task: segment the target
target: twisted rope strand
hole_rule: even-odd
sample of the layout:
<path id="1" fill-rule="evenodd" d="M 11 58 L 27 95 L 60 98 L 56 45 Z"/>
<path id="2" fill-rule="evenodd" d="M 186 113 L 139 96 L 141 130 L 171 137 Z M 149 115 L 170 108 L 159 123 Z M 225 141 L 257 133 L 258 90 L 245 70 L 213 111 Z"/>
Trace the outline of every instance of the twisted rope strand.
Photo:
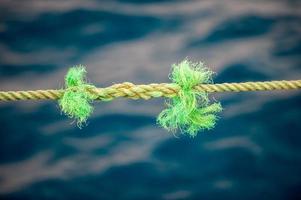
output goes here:
<path id="1" fill-rule="evenodd" d="M 111 86 L 104 88 L 94 88 L 88 87 L 87 90 L 95 95 L 97 100 L 110 100 L 121 97 L 129 98 L 134 99 L 143 99 L 147 100 L 151 98 L 162 97 L 172 98 L 172 97 L 176 96 L 180 88 L 177 84 L 167 83 L 154 83 L 146 85 L 135 85 L 129 82 L 125 82 L 123 83 L 115 84 Z M 293 80 L 287 81 L 284 80 L 280 81 L 251 82 L 235 83 L 207 84 L 201 84 L 194 87 L 195 90 L 202 92 L 212 93 L 215 92 L 236 92 L 257 91 L 280 90 L 286 90 L 301 89 L 301 80 Z M 43 90 L 15 91 L 0 91 L 0 101 L 34 100 L 47 100 L 45 99 L 55 100 L 60 99 L 64 93 L 64 89 L 56 90 L 50 89 L 48 90 Z"/>

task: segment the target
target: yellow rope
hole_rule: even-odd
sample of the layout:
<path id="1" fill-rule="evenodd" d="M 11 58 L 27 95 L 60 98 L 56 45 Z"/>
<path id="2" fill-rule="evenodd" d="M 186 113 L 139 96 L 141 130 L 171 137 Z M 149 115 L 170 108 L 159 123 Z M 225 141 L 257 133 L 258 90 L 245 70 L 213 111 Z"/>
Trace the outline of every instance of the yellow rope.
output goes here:
<path id="1" fill-rule="evenodd" d="M 133 83 L 125 82 L 119 84 L 115 84 L 109 87 L 103 88 L 99 88 L 87 87 L 87 91 L 88 91 L 95 95 L 97 100 L 111 100 L 115 98 L 122 97 L 134 99 L 138 99 L 141 98 L 146 100 L 151 98 L 160 97 L 166 97 L 170 98 L 176 96 L 180 88 L 177 84 L 161 83 L 154 83 L 146 85 L 134 85 Z M 301 80 L 293 80 L 287 81 L 283 80 L 281 81 L 251 82 L 237 83 L 206 84 L 201 84 L 194 87 L 195 90 L 209 93 L 216 92 L 235 92 L 254 91 L 277 90 L 284 90 L 301 89 Z M 64 93 L 64 89 L 58 90 L 53 90 L 49 90 L 9 91 L 0 91 L 0 101 L 32 100 L 42 100 L 47 99 L 56 100 L 61 98 Z M 76 86 L 74 89 L 76 90 Z"/>

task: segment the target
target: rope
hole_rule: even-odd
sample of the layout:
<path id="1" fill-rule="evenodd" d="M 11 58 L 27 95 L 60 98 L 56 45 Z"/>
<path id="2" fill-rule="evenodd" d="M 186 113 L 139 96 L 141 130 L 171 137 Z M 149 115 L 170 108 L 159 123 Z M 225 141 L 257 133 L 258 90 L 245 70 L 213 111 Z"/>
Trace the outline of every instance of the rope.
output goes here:
<path id="1" fill-rule="evenodd" d="M 109 101 L 121 97 L 133 99 L 142 99 L 147 100 L 151 98 L 165 97 L 172 99 L 166 104 L 167 108 L 161 111 L 157 118 L 157 123 L 161 126 L 169 131 L 181 130 L 194 138 L 199 131 L 212 129 L 215 125 L 218 118 L 217 113 L 222 112 L 222 107 L 220 103 L 215 101 L 211 103 L 207 93 L 222 92 L 238 92 L 255 91 L 284 90 L 301 89 L 301 80 L 255 82 L 233 83 L 226 83 L 216 84 L 212 83 L 212 77 L 213 73 L 210 69 L 206 68 L 202 62 L 192 62 L 186 59 L 178 63 L 172 65 L 172 71 L 169 77 L 172 83 L 156 83 L 137 85 L 127 82 L 112 85 L 105 88 L 98 88 L 86 82 L 86 71 L 85 67 L 81 65 L 70 68 L 65 77 L 65 85 L 64 89 L 52 90 L 54 89 L 44 90 L 14 91 L 0 91 L 0 101 L 33 100 L 57 100 L 62 112 L 71 118 L 75 119 L 79 127 L 86 123 L 87 119 L 93 112 L 93 100 Z"/>
<path id="2" fill-rule="evenodd" d="M 171 98 L 176 96 L 180 90 L 180 86 L 176 84 L 162 83 L 154 83 L 146 85 L 136 85 L 132 83 L 128 82 L 117 84 L 104 88 L 100 88 L 88 87 L 85 89 L 90 93 L 94 95 L 96 100 L 104 100 L 102 101 L 111 100 L 116 98 L 123 97 L 133 99 L 142 99 L 147 100 L 151 98 L 164 97 Z M 196 91 L 210 93 L 219 92 L 237 92 L 258 91 L 281 90 L 288 90 L 301 89 L 301 80 L 291 80 L 289 81 L 284 80 L 280 81 L 251 82 L 235 83 L 207 84 L 200 84 L 192 88 Z M 51 89 L 47 90 L 39 90 L 17 91 L 0 91 L 0 101 L 34 100 L 56 100 L 60 99 L 63 95 L 65 91 L 64 89 L 56 90 Z M 76 90 L 76 86 L 72 89 Z"/>

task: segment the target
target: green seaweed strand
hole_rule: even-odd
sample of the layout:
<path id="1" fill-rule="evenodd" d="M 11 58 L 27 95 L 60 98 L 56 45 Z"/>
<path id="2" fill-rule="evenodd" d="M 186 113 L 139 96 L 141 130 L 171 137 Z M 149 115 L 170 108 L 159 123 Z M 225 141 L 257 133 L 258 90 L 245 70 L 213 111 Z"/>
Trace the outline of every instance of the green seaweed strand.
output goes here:
<path id="1" fill-rule="evenodd" d="M 220 112 L 222 108 L 220 103 L 214 103 L 210 104 L 207 93 L 194 90 L 193 87 L 199 84 L 204 83 L 212 83 L 212 76 L 213 72 L 206 68 L 203 63 L 200 62 L 194 63 L 186 59 L 179 63 L 172 66 L 172 72 L 170 78 L 174 83 L 178 84 L 181 88 L 177 96 L 176 96 L 169 102 L 167 102 L 168 108 L 162 111 L 157 118 L 157 122 L 163 127 L 169 131 L 174 131 L 179 129 L 183 132 L 188 134 L 193 137 L 197 135 L 198 131 L 206 129 L 210 129 L 214 127 L 217 119 L 216 113 Z"/>

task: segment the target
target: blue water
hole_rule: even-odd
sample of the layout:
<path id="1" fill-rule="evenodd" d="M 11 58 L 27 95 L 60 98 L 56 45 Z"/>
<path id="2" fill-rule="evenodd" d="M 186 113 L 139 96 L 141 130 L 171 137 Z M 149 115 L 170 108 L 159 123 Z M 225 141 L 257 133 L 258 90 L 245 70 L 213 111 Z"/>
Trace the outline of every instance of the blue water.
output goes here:
<path id="1" fill-rule="evenodd" d="M 85 127 L 79 129 L 73 121 L 62 114 L 54 101 L 0 102 L 0 199 L 7 199 L 166 199 L 274 199 L 301 199 L 301 91 L 276 91 L 221 94 L 212 94 L 211 98 L 222 102 L 224 110 L 215 129 L 201 132 L 193 139 L 180 133 L 171 134 L 156 125 L 156 116 L 164 107 L 164 99 L 153 99 L 148 101 L 120 99 L 110 102 L 94 102 L 95 110 Z M 241 1 L 237 0 L 169 1 L 108 0 L 64 1 L 29 0 L 23 1 L 0 1 L 0 90 L 63 88 L 63 78 L 69 67 L 76 64 L 83 64 L 87 66 L 89 81 L 102 88 L 118 82 L 129 81 L 136 83 L 167 82 L 170 65 L 187 57 L 195 61 L 203 60 L 216 73 L 214 82 L 229 82 L 300 79 L 301 75 L 301 1 L 283 0 Z"/>

